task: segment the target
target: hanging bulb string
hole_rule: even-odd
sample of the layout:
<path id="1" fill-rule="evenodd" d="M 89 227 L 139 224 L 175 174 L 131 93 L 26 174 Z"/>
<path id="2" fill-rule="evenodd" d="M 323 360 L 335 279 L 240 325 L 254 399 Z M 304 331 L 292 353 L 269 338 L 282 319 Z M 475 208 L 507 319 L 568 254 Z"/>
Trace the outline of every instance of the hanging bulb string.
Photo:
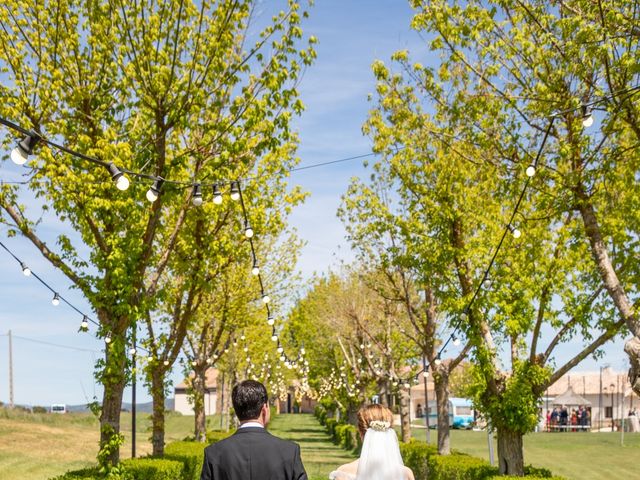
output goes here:
<path id="1" fill-rule="evenodd" d="M 48 139 L 35 132 L 28 130 L 13 122 L 4 118 L 0 117 L 0 123 L 10 129 L 28 136 L 37 135 L 40 142 L 75 157 L 108 169 L 112 163 L 93 156 L 84 154 Z M 585 107 L 592 107 L 622 95 L 629 95 L 620 99 L 623 100 L 640 91 L 639 85 L 617 91 L 577 106 L 554 112 L 549 118 L 552 118 L 580 110 Z M 284 171 L 288 173 L 335 164 L 378 155 L 377 151 L 364 154 L 353 156 L 331 161 L 296 167 Z M 161 177 L 123 168 L 118 168 L 119 172 L 138 178 L 154 182 L 160 179 Z M 192 181 L 181 181 L 162 178 L 164 183 L 192 189 L 198 182 Z M 201 183 L 202 188 L 210 188 L 230 185 L 234 181 L 224 180 L 214 182 Z M 236 180 L 238 181 L 257 180 L 267 175 L 262 175 L 249 176 Z M 447 136 L 447 132 L 439 132 L 434 130 L 430 133 Z"/>
<path id="2" fill-rule="evenodd" d="M 78 308 L 65 297 L 52 287 L 52 286 L 36 273 L 30 269 L 30 276 L 33 276 L 37 281 L 54 294 L 57 299 L 64 303 L 73 310 L 83 317 L 83 319 L 99 328 L 101 327 L 100 323 L 95 320 Z M 0 241 L 0 247 L 4 249 L 20 266 L 26 266 L 26 264 L 7 247 L 4 243 Z M 138 350 L 148 351 L 142 347 L 137 347 Z"/>

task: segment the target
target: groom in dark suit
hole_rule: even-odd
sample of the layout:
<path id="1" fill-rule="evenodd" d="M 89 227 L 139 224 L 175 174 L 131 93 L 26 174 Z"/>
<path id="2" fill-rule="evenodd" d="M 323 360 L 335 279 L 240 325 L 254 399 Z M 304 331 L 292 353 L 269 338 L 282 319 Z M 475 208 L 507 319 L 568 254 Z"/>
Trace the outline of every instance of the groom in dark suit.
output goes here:
<path id="1" fill-rule="evenodd" d="M 234 386 L 232 393 L 232 401 L 235 412 L 241 424 L 234 435 L 211 445 L 206 448 L 201 480 L 307 480 L 307 476 L 301 461 L 299 446 L 292 442 L 283 440 L 270 434 L 265 428 L 270 419 L 270 413 L 266 388 L 258 381 L 246 380 Z"/>

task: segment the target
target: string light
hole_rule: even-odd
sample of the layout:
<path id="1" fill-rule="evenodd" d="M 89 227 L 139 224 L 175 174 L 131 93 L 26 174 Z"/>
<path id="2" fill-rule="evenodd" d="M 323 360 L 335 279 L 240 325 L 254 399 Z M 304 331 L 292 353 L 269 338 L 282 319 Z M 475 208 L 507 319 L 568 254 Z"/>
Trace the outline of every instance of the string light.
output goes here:
<path id="1" fill-rule="evenodd" d="M 88 327 L 88 317 L 85 315 L 82 320 L 81 323 L 81 330 L 83 331 L 87 331 Z"/>
<path id="2" fill-rule="evenodd" d="M 232 182 L 231 183 L 230 196 L 232 200 L 236 201 L 240 199 L 240 192 L 239 183 L 238 181 L 234 181 Z"/>
<path id="3" fill-rule="evenodd" d="M 536 169 L 534 165 L 532 164 L 527 167 L 525 172 L 528 177 L 532 177 L 535 175 L 536 171 Z"/>
<path id="4" fill-rule="evenodd" d="M 52 301 L 51 301 L 53 306 L 58 306 L 60 303 L 60 298 L 58 293 L 54 293 L 54 295 Z"/>
<path id="5" fill-rule="evenodd" d="M 23 165 L 28 161 L 28 156 L 32 154 L 34 148 L 40 140 L 40 136 L 34 132 L 31 132 L 24 137 L 17 145 L 12 151 L 10 156 L 12 161 L 17 165 Z"/>
<path id="6" fill-rule="evenodd" d="M 254 276 L 256 276 L 260 274 L 260 269 L 256 259 L 254 260 L 251 272 Z"/>
<path id="7" fill-rule="evenodd" d="M 24 275 L 25 276 L 29 276 L 31 275 L 31 271 L 27 265 L 21 262 L 21 268 Z"/>
<path id="8" fill-rule="evenodd" d="M 130 347 L 129 354 L 133 356 L 134 355 L 136 354 L 136 349 L 132 347 L 131 349 Z"/>
<path id="9" fill-rule="evenodd" d="M 110 334 L 107 334 L 104 340 L 106 344 L 110 344 L 112 342 L 112 338 L 111 338 Z"/>
<path id="10" fill-rule="evenodd" d="M 581 107 L 582 113 L 582 123 L 585 128 L 591 127 L 593 125 L 594 121 L 594 120 L 591 107 L 583 104 Z"/>
<path id="11" fill-rule="evenodd" d="M 129 188 L 130 184 L 129 180 L 126 175 L 112 162 L 107 165 L 107 168 L 111 176 L 112 180 L 116 183 L 116 187 L 121 191 L 125 191 Z"/>
<path id="12" fill-rule="evenodd" d="M 264 304 L 268 304 L 271 300 L 269 296 L 265 294 L 262 296 L 262 300 Z"/>
<path id="13" fill-rule="evenodd" d="M 438 354 L 435 360 L 434 359 L 434 363 L 436 366 L 440 366 L 442 363 L 441 356 L 439 352 Z"/>
<path id="14" fill-rule="evenodd" d="M 275 321 L 273 317 L 269 315 L 267 320 L 267 324 L 270 326 L 272 326 L 274 325 Z"/>
<path id="15" fill-rule="evenodd" d="M 217 205 L 219 205 L 223 203 L 223 198 L 218 184 L 216 182 L 213 187 L 213 203 Z"/>
<path id="16" fill-rule="evenodd" d="M 252 238 L 254 234 L 254 232 L 250 225 L 248 221 L 245 220 L 245 236 L 248 238 Z"/>
<path id="17" fill-rule="evenodd" d="M 515 239 L 517 239 L 521 237 L 521 231 L 510 224 L 507 227 L 512 234 Z"/>
<path id="18" fill-rule="evenodd" d="M 457 336 L 453 335 L 452 339 L 453 338 L 452 342 L 454 346 L 459 346 L 461 342 L 459 338 Z"/>
<path id="19" fill-rule="evenodd" d="M 156 201 L 159 197 L 162 186 L 164 183 L 164 178 L 158 177 L 154 182 L 147 192 L 146 195 L 147 200 L 152 203 Z"/>
<path id="20" fill-rule="evenodd" d="M 197 207 L 201 206 L 203 204 L 203 200 L 200 183 L 196 183 L 193 187 L 192 200 L 192 204 Z"/>
<path id="21" fill-rule="evenodd" d="M 170 362 L 167 360 L 166 360 L 163 362 L 164 366 L 168 366 Z"/>

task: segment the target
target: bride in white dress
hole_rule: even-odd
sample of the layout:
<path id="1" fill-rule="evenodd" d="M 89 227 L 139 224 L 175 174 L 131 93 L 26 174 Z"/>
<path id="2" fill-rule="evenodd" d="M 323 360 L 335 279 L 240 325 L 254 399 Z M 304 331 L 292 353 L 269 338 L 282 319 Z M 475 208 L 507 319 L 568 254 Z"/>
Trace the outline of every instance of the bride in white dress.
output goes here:
<path id="1" fill-rule="evenodd" d="M 400 453 L 397 436 L 393 428 L 393 415 L 389 409 L 381 405 L 374 404 L 361 408 L 358 412 L 358 429 L 363 441 L 363 445 L 360 458 L 350 463 L 341 466 L 329 475 L 329 480 L 414 480 L 414 476 L 411 470 L 404 466 Z"/>

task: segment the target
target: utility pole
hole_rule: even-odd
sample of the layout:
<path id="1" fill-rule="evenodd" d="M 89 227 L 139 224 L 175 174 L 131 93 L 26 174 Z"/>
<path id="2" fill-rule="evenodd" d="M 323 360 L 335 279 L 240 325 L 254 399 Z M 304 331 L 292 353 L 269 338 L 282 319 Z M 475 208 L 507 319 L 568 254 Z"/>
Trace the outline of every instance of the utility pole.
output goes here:
<path id="1" fill-rule="evenodd" d="M 424 408 L 426 427 L 426 443 L 429 444 L 430 442 L 430 425 L 429 414 L 430 412 L 428 396 L 428 383 L 427 379 L 428 371 L 426 362 L 426 358 L 427 357 L 423 356 L 423 376 L 424 386 L 425 408 Z"/>
<path id="2" fill-rule="evenodd" d="M 11 330 L 8 331 L 9 361 L 9 404 L 10 408 L 14 408 L 14 399 L 13 378 L 13 372 L 12 349 L 12 335 Z"/>
<path id="3" fill-rule="evenodd" d="M 132 433 L 132 458 L 136 458 L 136 392 L 137 362 L 136 363 L 137 350 L 136 339 L 137 323 L 134 327 L 132 337 L 133 348 L 132 361 L 132 407 L 131 411 Z"/>

